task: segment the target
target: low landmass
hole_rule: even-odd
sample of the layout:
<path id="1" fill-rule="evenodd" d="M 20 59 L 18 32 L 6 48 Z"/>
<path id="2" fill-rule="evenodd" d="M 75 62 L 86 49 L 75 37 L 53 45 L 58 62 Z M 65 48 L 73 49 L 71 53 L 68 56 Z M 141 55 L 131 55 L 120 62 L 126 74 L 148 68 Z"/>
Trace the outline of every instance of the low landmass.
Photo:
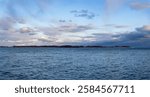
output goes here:
<path id="1" fill-rule="evenodd" d="M 53 45 L 51 46 L 45 45 L 43 46 L 0 46 L 1 47 L 6 47 L 19 48 L 31 47 L 36 48 L 43 47 L 47 48 L 45 47 L 51 48 L 49 47 L 54 48 L 130 48 L 130 46 L 77 46 L 69 45 L 65 45 L 57 46 Z"/>

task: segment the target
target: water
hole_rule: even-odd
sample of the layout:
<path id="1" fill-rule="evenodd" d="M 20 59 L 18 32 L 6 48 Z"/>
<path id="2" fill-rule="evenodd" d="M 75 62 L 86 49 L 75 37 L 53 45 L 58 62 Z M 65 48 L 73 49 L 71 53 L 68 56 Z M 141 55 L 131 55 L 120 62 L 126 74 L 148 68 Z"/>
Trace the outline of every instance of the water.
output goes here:
<path id="1" fill-rule="evenodd" d="M 11 79 L 28 80 L 38 79 L 43 80 L 48 80 L 46 79 L 53 80 L 134 80 L 146 79 L 150 80 L 150 49 L 121 49 L 117 48 L 117 49 L 88 48 L 0 48 L 0 79 L 3 80 Z"/>

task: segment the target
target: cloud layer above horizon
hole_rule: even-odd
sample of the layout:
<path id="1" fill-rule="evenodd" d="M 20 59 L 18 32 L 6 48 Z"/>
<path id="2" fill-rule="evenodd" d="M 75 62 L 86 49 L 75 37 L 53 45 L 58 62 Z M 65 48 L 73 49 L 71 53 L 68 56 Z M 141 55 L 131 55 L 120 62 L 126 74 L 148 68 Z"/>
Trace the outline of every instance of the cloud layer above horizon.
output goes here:
<path id="1" fill-rule="evenodd" d="M 0 46 L 26 45 L 103 45 L 114 46 L 118 45 L 121 46 L 127 45 L 125 46 L 140 47 L 150 47 L 150 0 L 0 0 L 0 7 L 1 5 L 0 14 Z"/>

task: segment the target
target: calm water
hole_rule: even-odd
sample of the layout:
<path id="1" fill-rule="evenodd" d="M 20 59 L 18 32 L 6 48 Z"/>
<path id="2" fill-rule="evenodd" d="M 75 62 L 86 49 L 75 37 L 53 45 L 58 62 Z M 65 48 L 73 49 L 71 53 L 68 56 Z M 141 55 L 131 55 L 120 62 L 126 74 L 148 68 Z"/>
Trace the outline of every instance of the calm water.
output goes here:
<path id="1" fill-rule="evenodd" d="M 124 79 L 131 79 L 129 80 L 136 79 L 149 79 L 150 81 L 150 49 L 113 49 L 91 48 L 0 48 L 0 79 L 31 79 L 29 80 L 36 79 L 50 79 L 54 80 L 55 79 L 67 79 L 71 80 L 86 79 L 90 80 L 93 79 L 100 79 L 102 80 L 107 79 L 112 80 L 119 79 L 117 80 Z"/>

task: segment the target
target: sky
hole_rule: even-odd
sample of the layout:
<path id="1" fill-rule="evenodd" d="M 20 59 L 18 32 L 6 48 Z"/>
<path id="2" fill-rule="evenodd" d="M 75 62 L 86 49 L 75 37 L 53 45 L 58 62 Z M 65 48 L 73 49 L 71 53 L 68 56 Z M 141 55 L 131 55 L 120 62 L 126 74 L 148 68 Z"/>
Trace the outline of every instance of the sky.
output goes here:
<path id="1" fill-rule="evenodd" d="M 0 0 L 0 46 L 14 46 L 14 45 L 18 46 L 37 45 L 41 46 L 42 45 L 90 45 L 117 46 L 121 46 L 144 47 L 150 47 L 150 0 Z"/>

